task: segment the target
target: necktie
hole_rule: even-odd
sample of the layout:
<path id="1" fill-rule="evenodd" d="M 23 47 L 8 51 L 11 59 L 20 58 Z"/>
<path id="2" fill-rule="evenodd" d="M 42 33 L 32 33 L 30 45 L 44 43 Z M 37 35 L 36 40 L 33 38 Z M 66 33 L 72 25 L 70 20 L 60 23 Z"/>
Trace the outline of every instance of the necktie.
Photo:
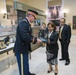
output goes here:
<path id="1" fill-rule="evenodd" d="M 61 36 L 62 31 L 62 27 L 60 26 L 59 38 L 62 39 Z"/>

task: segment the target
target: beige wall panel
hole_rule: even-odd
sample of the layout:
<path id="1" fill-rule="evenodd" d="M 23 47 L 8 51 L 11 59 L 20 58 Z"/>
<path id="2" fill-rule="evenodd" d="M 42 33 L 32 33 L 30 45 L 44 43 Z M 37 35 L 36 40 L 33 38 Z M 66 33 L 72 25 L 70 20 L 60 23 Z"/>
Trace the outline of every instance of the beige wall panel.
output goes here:
<path id="1" fill-rule="evenodd" d="M 66 14 L 66 23 L 71 23 L 71 28 L 73 24 L 72 25 L 73 21 L 72 23 L 73 19 L 73 16 L 76 16 L 76 0 L 66 0 L 62 1 L 64 2 L 64 10 L 65 8 L 68 12 Z M 76 30 L 73 30 L 72 28 L 72 34 L 75 35 L 76 35 Z"/>
<path id="2" fill-rule="evenodd" d="M 44 11 L 46 10 L 46 0 L 17 0 L 17 1 L 30 6 L 37 8 Z"/>
<path id="3" fill-rule="evenodd" d="M 60 5 L 62 4 L 62 0 L 52 0 L 54 1 L 49 1 L 48 4 L 48 6 Z"/>
<path id="4" fill-rule="evenodd" d="M 14 0 L 21 3 L 26 4 L 26 1 L 28 0 Z"/>
<path id="5" fill-rule="evenodd" d="M 6 0 L 6 4 L 9 5 L 13 6 L 13 0 Z"/>

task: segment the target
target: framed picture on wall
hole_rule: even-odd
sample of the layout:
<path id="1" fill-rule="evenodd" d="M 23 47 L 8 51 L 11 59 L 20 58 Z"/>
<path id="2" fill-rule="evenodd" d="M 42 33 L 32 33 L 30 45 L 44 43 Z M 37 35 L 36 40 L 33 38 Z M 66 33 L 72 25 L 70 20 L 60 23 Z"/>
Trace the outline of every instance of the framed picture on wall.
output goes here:
<path id="1" fill-rule="evenodd" d="M 64 16 L 62 15 L 61 14 L 61 6 L 59 5 L 55 6 L 49 6 L 48 9 L 48 14 L 50 14 L 46 17 L 48 17 L 48 20 L 58 20 Z"/>
<path id="2" fill-rule="evenodd" d="M 76 16 L 73 16 L 73 29 L 76 29 Z"/>

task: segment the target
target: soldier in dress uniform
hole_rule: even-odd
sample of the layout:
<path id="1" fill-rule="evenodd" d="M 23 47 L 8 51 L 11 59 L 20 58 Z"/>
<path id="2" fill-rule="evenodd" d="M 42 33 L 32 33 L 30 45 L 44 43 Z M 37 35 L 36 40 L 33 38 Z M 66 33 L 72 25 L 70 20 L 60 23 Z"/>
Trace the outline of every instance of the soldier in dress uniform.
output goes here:
<path id="1" fill-rule="evenodd" d="M 30 23 L 33 23 L 36 18 L 38 14 L 36 11 L 32 10 L 28 10 L 28 12 L 26 18 L 21 21 L 17 27 L 16 40 L 14 48 L 14 52 L 17 59 L 18 66 L 20 75 L 36 75 L 34 74 L 29 72 L 29 68 L 28 55 L 28 50 L 32 51 L 31 50 L 30 42 L 31 44 L 31 41 L 34 45 L 36 42 L 38 43 L 42 41 L 36 37 L 33 36 L 31 32 L 32 32 L 31 26 Z"/>

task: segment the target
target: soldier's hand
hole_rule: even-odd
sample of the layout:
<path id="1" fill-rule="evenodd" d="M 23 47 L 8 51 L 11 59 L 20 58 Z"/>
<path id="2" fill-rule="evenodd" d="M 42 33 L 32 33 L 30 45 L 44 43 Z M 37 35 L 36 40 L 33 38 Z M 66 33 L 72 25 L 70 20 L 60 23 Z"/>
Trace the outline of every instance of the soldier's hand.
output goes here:
<path id="1" fill-rule="evenodd" d="M 48 39 L 48 44 L 50 44 L 50 39 Z"/>

